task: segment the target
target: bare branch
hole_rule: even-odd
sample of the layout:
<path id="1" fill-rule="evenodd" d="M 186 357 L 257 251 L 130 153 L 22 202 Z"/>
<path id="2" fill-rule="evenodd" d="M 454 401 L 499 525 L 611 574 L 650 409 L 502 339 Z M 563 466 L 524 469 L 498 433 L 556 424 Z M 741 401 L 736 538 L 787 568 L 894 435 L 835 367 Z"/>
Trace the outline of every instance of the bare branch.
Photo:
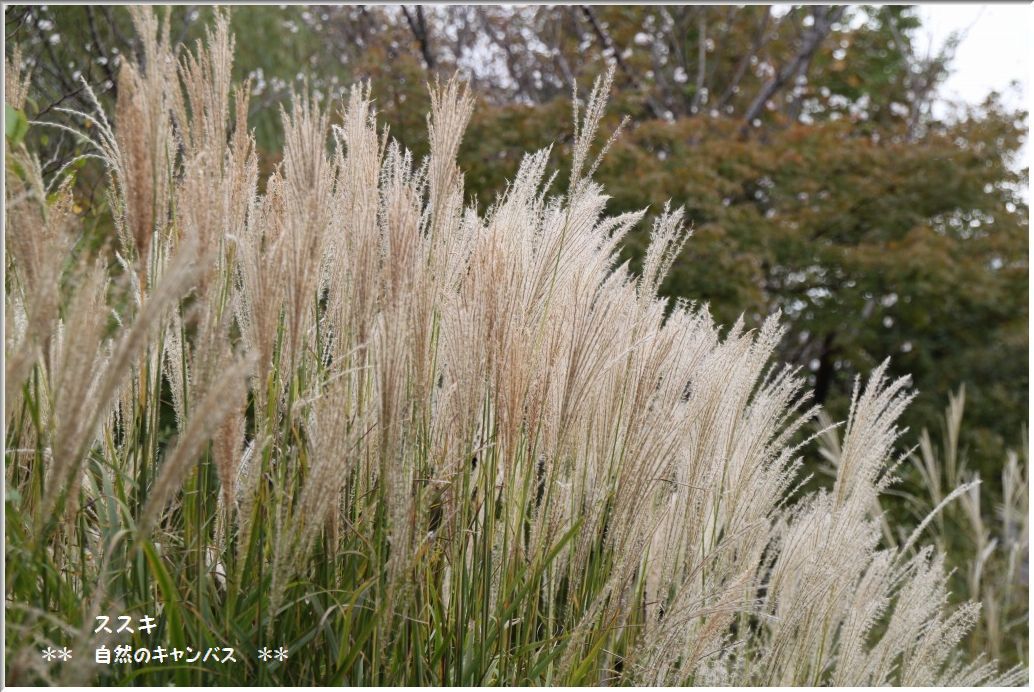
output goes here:
<path id="1" fill-rule="evenodd" d="M 621 56 L 612 39 L 598 20 L 591 6 L 582 4 L 581 9 L 583 14 L 586 18 L 604 49 L 605 55 L 609 53 L 610 57 L 614 60 L 617 66 L 630 81 L 634 89 L 645 95 L 645 105 L 652 118 L 660 118 L 663 111 L 657 105 Z"/>
<path id="2" fill-rule="evenodd" d="M 746 135 L 752 123 L 759 115 L 769 100 L 792 79 L 806 71 L 815 53 L 823 41 L 828 36 L 833 24 L 837 22 L 846 10 L 845 5 L 834 8 L 816 6 L 812 13 L 814 20 L 813 24 L 805 33 L 799 49 L 793 58 L 787 63 L 764 85 L 747 110 L 740 131 L 741 136 Z"/>
<path id="3" fill-rule="evenodd" d="M 430 37 L 422 5 L 415 6 L 415 18 L 405 6 L 401 7 L 404 15 L 418 45 L 426 66 L 428 70 L 434 70 L 436 63 L 430 45 Z"/>
<path id="4" fill-rule="evenodd" d="M 720 111 L 725 108 L 737 92 L 738 87 L 744 76 L 752 58 L 756 56 L 765 43 L 765 38 L 771 15 L 771 6 L 764 6 L 752 44 L 751 49 L 742 56 L 726 89 L 720 98 L 716 106 Z"/>
<path id="5" fill-rule="evenodd" d="M 706 72 L 706 35 L 707 29 L 706 12 L 706 8 L 701 8 L 698 17 L 698 31 L 697 42 L 698 46 L 697 67 L 697 72 L 695 86 L 695 91 L 692 98 L 690 106 L 690 112 L 695 113 L 699 107 L 701 100 L 701 95 L 704 88 Z"/>

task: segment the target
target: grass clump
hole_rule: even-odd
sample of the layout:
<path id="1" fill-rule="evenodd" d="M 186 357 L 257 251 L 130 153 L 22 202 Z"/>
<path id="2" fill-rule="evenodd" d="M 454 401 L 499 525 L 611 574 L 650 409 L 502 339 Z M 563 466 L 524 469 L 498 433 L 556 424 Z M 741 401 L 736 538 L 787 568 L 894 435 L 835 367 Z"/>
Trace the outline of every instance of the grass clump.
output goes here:
<path id="1" fill-rule="evenodd" d="M 170 46 L 167 27 L 149 7 L 132 9 L 145 59 L 122 65 L 113 122 L 102 112 L 69 114 L 85 123 L 82 136 L 109 174 L 109 203 L 117 235 L 111 254 L 83 252 L 71 185 L 57 177 L 49 190 L 24 144 L 8 151 L 6 312 L 7 666 L 8 682 L 351 685 L 602 684 L 1016 684 L 1027 675 L 960 652 L 957 644 L 978 617 L 974 603 L 950 608 L 943 554 L 915 538 L 897 544 L 884 540 L 877 500 L 888 485 L 907 381 L 887 381 L 882 365 L 859 387 L 837 451 L 834 486 L 789 504 L 805 446 L 794 442 L 812 417 L 798 372 L 767 365 L 782 333 L 774 316 L 756 333 L 735 325 L 723 335 L 704 308 L 661 300 L 657 288 L 685 240 L 680 210 L 660 214 L 640 276 L 615 263 L 619 242 L 645 213 L 606 218 L 592 151 L 610 79 L 597 82 L 583 111 L 576 111 L 572 169 L 565 196 L 546 197 L 548 151 L 528 155 L 502 199 L 483 216 L 464 204 L 463 178 L 454 161 L 474 101 L 456 81 L 433 88 L 429 158 L 419 163 L 376 127 L 368 89 L 357 86 L 336 111 L 301 93 L 283 114 L 283 163 L 262 181 L 246 119 L 248 90 L 231 85 L 232 38 L 223 15 L 193 52 Z M 117 644 L 235 648 L 238 663 L 94 664 L 93 650 Z M 118 636 L 94 631 L 97 615 L 156 616 L 157 631 Z M 79 651 L 71 665 L 41 662 L 39 648 L 53 645 Z M 284 646 L 287 660 L 260 662 L 256 650 Z"/>

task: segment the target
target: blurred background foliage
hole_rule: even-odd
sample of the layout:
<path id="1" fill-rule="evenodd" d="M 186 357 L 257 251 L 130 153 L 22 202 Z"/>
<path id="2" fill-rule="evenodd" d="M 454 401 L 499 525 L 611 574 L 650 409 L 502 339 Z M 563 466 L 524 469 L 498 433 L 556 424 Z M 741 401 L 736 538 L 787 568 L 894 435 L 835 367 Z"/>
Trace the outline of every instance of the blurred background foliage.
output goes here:
<path id="1" fill-rule="evenodd" d="M 685 204 L 695 233 L 665 286 L 666 294 L 708 303 L 716 321 L 729 326 L 741 315 L 750 326 L 779 309 L 788 328 L 780 355 L 809 372 L 815 396 L 836 419 L 844 417 L 854 378 L 889 356 L 895 374 L 912 374 L 919 395 L 904 421 L 915 431 L 936 428 L 949 393 L 964 384 L 968 406 L 959 446 L 984 476 L 999 475 L 1008 448 L 1020 446 L 1027 417 L 1028 172 L 1017 159 L 1026 135 L 1027 113 L 1008 109 L 993 92 L 983 104 L 934 109 L 959 36 L 929 55 L 915 8 L 904 6 L 608 6 L 501 7 L 489 6 L 278 6 L 234 7 L 238 75 L 250 80 L 250 114 L 267 172 L 276 165 L 280 142 L 278 107 L 296 90 L 310 89 L 324 102 L 336 102 L 353 82 L 371 79 L 382 123 L 418 156 L 426 152 L 427 82 L 460 71 L 470 82 L 480 101 L 460 155 L 471 200 L 485 208 L 501 193 L 524 152 L 551 145 L 559 166 L 569 157 L 571 93 L 614 63 L 618 77 L 608 117 L 613 128 L 627 115 L 631 122 L 596 176 L 612 195 L 612 212 Z M 111 104 L 121 57 L 138 51 L 126 11 L 115 6 L 8 6 L 4 22 L 9 57 L 16 46 L 35 78 L 28 118 L 83 125 L 58 109 L 90 110 L 84 79 L 105 105 Z M 45 174 L 54 175 L 81 150 L 72 136 L 54 130 L 32 128 L 38 150 L 46 152 Z M 105 233 L 104 178 L 84 165 L 77 176 L 81 212 Z M 191 42 L 201 35 L 212 8 L 178 5 L 169 11 L 171 38 Z M 634 268 L 646 244 L 646 225 L 623 248 Z"/>

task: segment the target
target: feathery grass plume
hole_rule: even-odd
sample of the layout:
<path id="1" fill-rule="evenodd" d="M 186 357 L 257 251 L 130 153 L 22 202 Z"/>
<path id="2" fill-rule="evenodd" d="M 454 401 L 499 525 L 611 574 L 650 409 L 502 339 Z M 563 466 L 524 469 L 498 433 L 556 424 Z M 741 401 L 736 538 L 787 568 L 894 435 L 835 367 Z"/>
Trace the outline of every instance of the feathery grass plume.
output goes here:
<path id="1" fill-rule="evenodd" d="M 199 41 L 194 53 L 182 56 L 179 67 L 180 89 L 173 90 L 173 106 L 184 150 L 174 194 L 177 218 L 175 243 L 188 243 L 198 249 L 200 274 L 192 305 L 175 317 L 165 364 L 181 424 L 188 408 L 193 411 L 228 370 L 239 366 L 231 336 L 234 309 L 238 300 L 235 276 L 239 246 L 244 241 L 250 212 L 256 201 L 258 172 L 254 141 L 246 127 L 247 91 L 239 88 L 232 96 L 234 108 L 231 112 L 233 38 L 229 35 L 227 13 L 217 12 L 214 29 L 207 32 L 204 42 Z M 235 385 L 223 392 L 228 397 L 226 415 L 213 437 L 212 456 L 220 483 L 220 531 L 225 530 L 226 513 L 232 514 L 236 506 L 237 482 L 244 449 L 246 390 Z"/>
<path id="2" fill-rule="evenodd" d="M 224 419 L 233 413 L 237 404 L 237 396 L 234 390 L 243 386 L 248 365 L 243 362 L 236 362 L 223 369 L 203 398 L 193 408 L 182 434 L 175 447 L 159 467 L 159 473 L 149 492 L 138 523 L 138 529 L 142 537 L 147 536 L 176 491 L 181 487 L 183 479 L 190 465 L 194 463 L 204 450 L 204 445 L 216 435 Z"/>
<path id="3" fill-rule="evenodd" d="M 95 432 L 92 424 L 98 416 L 83 415 L 82 407 L 94 402 L 98 407 L 106 405 L 95 398 L 100 387 L 108 354 L 106 339 L 107 316 L 105 308 L 108 284 L 107 274 L 101 262 L 93 262 L 71 278 L 77 289 L 68 307 L 67 317 L 58 323 L 54 340 L 48 349 L 47 407 L 52 428 L 48 443 L 52 455 L 53 465 L 46 481 L 47 492 L 42 499 L 43 518 L 56 509 L 60 498 L 68 496 L 68 513 L 76 511 L 81 457 L 86 447 L 92 443 Z"/>
<path id="4" fill-rule="evenodd" d="M 106 418 L 121 383 L 127 378 L 132 363 L 142 353 L 170 298 L 182 294 L 182 280 L 170 281 L 165 291 L 148 300 L 137 315 L 130 328 L 112 338 L 108 329 L 109 312 L 106 306 L 109 281 L 103 262 L 78 255 L 65 282 L 62 272 L 72 250 L 67 227 L 72 224 L 71 195 L 65 187 L 54 202 L 47 202 L 41 177 L 29 174 L 24 182 L 12 181 L 15 188 L 24 190 L 24 204 L 12 203 L 11 220 L 7 228 L 7 240 L 19 285 L 8 294 L 8 305 L 12 295 L 28 296 L 26 319 L 31 321 L 25 334 L 36 342 L 28 347 L 40 349 L 42 386 L 36 389 L 35 404 L 42 412 L 36 432 L 41 442 L 48 447 L 51 464 L 37 519 L 44 523 L 67 497 L 67 512 L 76 510 L 80 463 L 97 436 L 97 423 Z M 59 315 L 58 304 L 62 300 L 55 292 L 66 284 L 72 294 L 62 297 L 69 302 Z M 38 165 L 24 165 L 22 171 L 38 171 Z M 16 352 L 14 363 L 22 363 L 21 353 Z M 21 225 L 36 219 L 40 225 Z M 15 371 L 13 381 L 24 379 Z M 39 333 L 52 324 L 50 333 Z"/>
<path id="5" fill-rule="evenodd" d="M 918 454 L 910 456 L 921 483 L 918 490 L 910 492 L 909 499 L 927 516 L 912 533 L 908 542 L 916 542 L 921 536 L 930 538 L 946 557 L 953 571 L 952 591 L 955 599 L 973 599 L 981 604 L 979 620 L 966 639 L 965 646 L 972 653 L 987 651 L 990 656 L 1025 661 L 1028 587 L 1026 573 L 1029 549 L 1026 442 L 1025 434 L 1020 434 L 1022 455 L 1012 451 L 1007 454 L 1000 480 L 1001 505 L 987 513 L 982 500 L 996 479 L 982 479 L 968 469 L 969 464 L 959 446 L 965 403 L 965 389 L 961 389 L 951 394 L 943 416 L 941 441 L 936 445 L 927 430 L 922 432 Z M 956 489 L 946 495 L 943 487 Z"/>
<path id="6" fill-rule="evenodd" d="M 4 101 L 15 109 L 23 111 L 32 81 L 32 70 L 25 65 L 23 58 L 22 48 L 20 44 L 16 44 L 9 55 L 5 55 L 4 62 Z"/>
<path id="7" fill-rule="evenodd" d="M 352 408 L 352 392 L 355 378 L 363 376 L 359 373 L 345 372 L 333 377 L 327 384 L 325 391 L 316 399 L 307 425 L 313 448 L 313 462 L 301 489 L 296 511 L 290 523 L 296 530 L 293 553 L 289 562 L 294 570 L 304 562 L 320 530 L 335 520 L 343 499 L 340 495 L 353 475 L 361 450 L 360 446 L 370 430 L 370 416 L 360 417 Z"/>
<path id="8" fill-rule="evenodd" d="M 277 641 L 290 649 L 283 666 L 78 668 L 72 673 L 111 683 L 193 684 L 702 684 L 749 685 L 1016 684 L 1027 675 L 1023 666 L 1003 672 L 982 651 L 1010 652 L 1027 552 L 1026 457 L 1010 456 L 1003 478 L 1005 503 L 993 519 L 955 451 L 947 479 L 928 435 L 919 445 L 931 497 L 913 523 L 899 523 L 887 512 L 908 380 L 889 381 L 885 362 L 857 387 L 841 440 L 824 421 L 824 453 L 835 471 L 828 488 L 799 494 L 800 469 L 815 450 L 804 428 L 815 416 L 801 371 L 771 363 L 783 333 L 776 314 L 756 328 L 716 326 L 705 307 L 661 297 L 664 279 L 687 238 L 682 209 L 659 209 L 640 275 L 618 260 L 621 243 L 647 210 L 608 217 L 606 192 L 591 178 L 601 155 L 592 155 L 614 71 L 597 80 L 584 109 L 576 102 L 572 173 L 565 192 L 551 197 L 550 149 L 528 154 L 499 200 L 484 215 L 467 203 L 456 158 L 473 106 L 472 94 L 456 79 L 431 88 L 430 155 L 421 161 L 377 128 L 370 85 L 354 87 L 337 110 L 302 89 L 283 111 L 283 162 L 262 182 L 247 121 L 247 90 L 232 85 L 233 41 L 224 11 L 191 51 L 169 45 L 167 23 L 147 7 L 132 10 L 144 60 L 123 66 L 116 115 L 76 114 L 92 124 L 91 152 L 107 168 L 119 239 L 117 263 L 75 252 L 80 220 L 67 213 L 68 187 L 49 199 L 30 152 L 17 151 L 24 177 L 8 176 L 7 366 L 8 484 L 21 495 L 8 512 L 8 641 L 21 679 L 49 680 L 47 670 L 33 671 L 39 648 L 75 631 L 77 651 L 95 645 L 93 617 L 111 610 L 155 617 L 170 647 L 200 641 L 247 652 Z M 977 557 L 958 566 L 941 531 L 956 521 L 973 536 Z M 969 599 L 949 597 L 957 582 L 967 587 Z M 52 513 L 75 518 L 50 531 Z"/>
<path id="9" fill-rule="evenodd" d="M 171 305 L 182 297 L 196 276 L 189 253 L 185 252 L 144 303 L 131 324 L 110 341 L 106 337 L 107 313 L 103 308 L 108 281 L 98 261 L 85 279 L 79 279 L 69 323 L 58 329 L 62 344 L 48 368 L 52 381 L 49 389 L 65 402 L 63 412 L 54 407 L 58 423 L 52 448 L 59 472 L 55 483 L 49 484 L 41 519 L 47 516 L 57 503 L 68 494 L 67 483 L 72 479 L 72 491 L 78 487 L 74 474 L 79 471 L 83 458 L 94 441 L 98 423 L 106 418 L 121 385 L 133 371 L 134 365 L 149 346 Z M 71 337 L 75 339 L 75 345 L 66 344 Z"/>
<path id="10" fill-rule="evenodd" d="M 256 416 L 266 418 L 269 403 L 267 397 L 272 385 L 269 379 L 274 375 L 287 280 L 287 268 L 282 177 L 275 172 L 267 181 L 265 195 L 253 203 L 249 222 L 245 225 L 237 242 L 235 255 L 238 268 L 238 275 L 234 306 L 243 341 L 247 349 L 256 355 L 258 364 L 254 389 L 256 400 Z"/>
<path id="11" fill-rule="evenodd" d="M 429 234 L 432 241 L 444 236 L 443 241 L 448 238 L 450 230 L 456 225 L 463 201 L 463 177 L 456 162 L 461 139 L 473 112 L 474 100 L 467 87 L 454 77 L 443 86 L 437 83 L 430 91 L 431 99 L 431 110 L 427 119 L 430 152 L 428 178 L 428 190 Z"/>
<path id="12" fill-rule="evenodd" d="M 180 57 L 178 69 L 182 90 L 175 89 L 170 92 L 171 106 L 174 113 L 178 136 L 184 148 L 184 158 L 188 162 L 204 152 L 223 153 L 226 148 L 227 129 L 230 123 L 230 99 L 233 89 L 232 76 L 234 40 L 229 31 L 229 15 L 225 9 L 216 9 L 214 16 L 214 26 L 206 28 L 204 38 L 197 40 L 194 52 L 186 52 Z M 212 165 L 222 165 L 213 160 Z"/>
<path id="13" fill-rule="evenodd" d="M 5 292 L 5 303 L 8 319 L 5 332 L 5 400 L 10 410 L 16 410 L 20 402 L 20 390 L 36 359 L 48 355 L 45 350 L 50 341 L 60 313 L 60 288 L 65 268 L 73 249 L 75 234 L 72 193 L 67 184 L 58 190 L 54 202 L 47 204 L 39 161 L 21 146 L 8 154 L 17 165 L 21 175 L 9 168 L 6 178 L 5 202 L 7 223 L 5 268 L 12 284 Z"/>
<path id="14" fill-rule="evenodd" d="M 126 257 L 136 263 L 140 291 L 146 291 L 153 239 L 164 232 L 168 217 L 174 143 L 169 102 L 175 77 L 172 50 L 169 37 L 168 12 L 160 21 L 151 7 L 132 7 L 131 14 L 135 29 L 142 42 L 143 61 L 138 67 L 130 61 L 122 61 L 119 72 L 113 147 L 117 160 L 113 187 L 119 191 L 119 199 L 112 205 Z"/>

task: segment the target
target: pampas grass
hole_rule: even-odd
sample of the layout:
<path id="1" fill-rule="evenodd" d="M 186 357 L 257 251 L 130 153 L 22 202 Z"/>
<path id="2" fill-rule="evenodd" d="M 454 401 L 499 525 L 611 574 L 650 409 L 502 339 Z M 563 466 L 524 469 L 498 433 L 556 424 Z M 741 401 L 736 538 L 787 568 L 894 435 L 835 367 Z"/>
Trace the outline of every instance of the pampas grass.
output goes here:
<path id="1" fill-rule="evenodd" d="M 283 161 L 262 186 L 245 119 L 247 92 L 230 84 L 233 44 L 224 14 L 192 52 L 169 44 L 167 25 L 149 7 L 132 10 L 145 60 L 122 67 L 113 123 L 102 111 L 69 114 L 93 126 L 91 145 L 109 173 L 117 263 L 106 263 L 74 247 L 78 220 L 67 212 L 70 186 L 48 199 L 38 165 L 24 146 L 8 152 L 7 222 L 7 315 L 8 682 L 211 684 L 712 684 L 749 685 L 1016 684 L 1027 679 L 1023 667 L 1005 671 L 958 645 L 981 616 L 977 604 L 950 605 L 943 554 L 919 537 L 899 544 L 887 540 L 878 508 L 900 462 L 898 418 L 910 399 L 907 380 L 890 381 L 884 363 L 859 385 L 842 435 L 824 432 L 836 476 L 832 487 L 790 502 L 812 442 L 799 434 L 814 417 L 800 372 L 770 364 L 782 331 L 775 316 L 757 330 L 718 328 L 703 307 L 659 298 L 659 286 L 687 238 L 681 210 L 662 209 L 639 276 L 616 262 L 620 241 L 646 212 L 607 218 L 605 193 L 590 177 L 607 145 L 595 146 L 611 77 L 599 80 L 576 117 L 572 172 L 565 195 L 549 197 L 548 151 L 529 154 L 499 201 L 483 216 L 464 204 L 463 175 L 454 162 L 474 100 L 457 80 L 432 87 L 429 157 L 420 162 L 377 128 L 369 86 L 354 87 L 345 103 L 327 109 L 302 90 L 283 113 Z M 95 614 L 157 617 L 156 634 L 127 636 L 135 646 L 235 647 L 237 664 L 94 666 Z M 1004 514 L 1011 566 L 1027 543 L 1016 532 L 1026 471 L 1013 459 Z M 74 662 L 60 669 L 39 660 L 41 642 L 77 644 Z M 254 653 L 263 646 L 289 648 L 285 662 L 261 663 Z"/>

